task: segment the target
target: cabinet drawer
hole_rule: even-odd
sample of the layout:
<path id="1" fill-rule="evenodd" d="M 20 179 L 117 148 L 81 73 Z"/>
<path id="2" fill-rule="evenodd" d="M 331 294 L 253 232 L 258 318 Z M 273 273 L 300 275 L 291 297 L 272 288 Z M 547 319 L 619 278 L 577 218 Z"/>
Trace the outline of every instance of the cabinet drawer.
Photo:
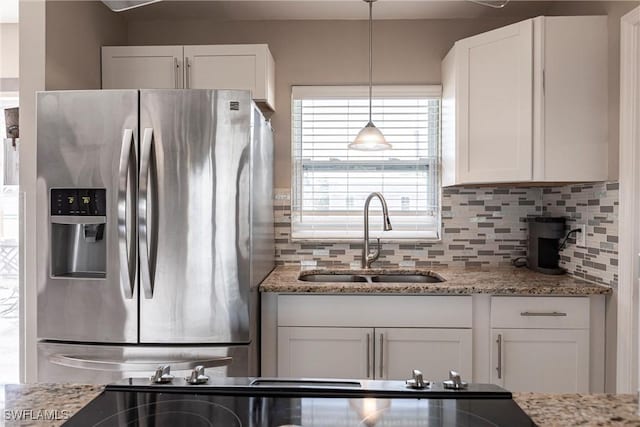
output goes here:
<path id="1" fill-rule="evenodd" d="M 589 299 L 582 297 L 491 297 L 491 328 L 520 328 L 524 329 L 533 328 L 554 329 L 558 328 L 571 329 L 589 329 Z"/>
<path id="2" fill-rule="evenodd" d="M 472 328 L 472 296 L 431 296 L 327 295 L 279 295 L 278 300 L 278 326 L 374 327 L 425 327 Z"/>

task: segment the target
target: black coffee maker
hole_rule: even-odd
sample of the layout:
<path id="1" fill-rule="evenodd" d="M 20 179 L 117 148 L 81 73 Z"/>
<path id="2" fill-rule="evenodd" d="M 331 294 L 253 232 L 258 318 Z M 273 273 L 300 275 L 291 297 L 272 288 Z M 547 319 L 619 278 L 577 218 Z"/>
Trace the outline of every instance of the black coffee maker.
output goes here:
<path id="1" fill-rule="evenodd" d="M 562 217 L 534 217 L 528 219 L 528 232 L 529 230 L 527 264 L 530 269 L 546 274 L 556 275 L 565 274 L 567 271 L 559 266 L 560 254 L 560 242 L 565 236 L 566 219 Z"/>

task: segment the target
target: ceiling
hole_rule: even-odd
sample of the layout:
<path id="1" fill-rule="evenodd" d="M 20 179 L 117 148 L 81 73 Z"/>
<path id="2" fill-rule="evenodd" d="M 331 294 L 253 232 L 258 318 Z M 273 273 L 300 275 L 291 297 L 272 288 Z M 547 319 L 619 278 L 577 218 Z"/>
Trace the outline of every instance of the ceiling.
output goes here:
<path id="1" fill-rule="evenodd" d="M 352 20 L 367 19 L 368 15 L 367 5 L 361 0 L 172 0 L 162 0 L 156 3 L 118 13 L 127 20 L 176 19 L 197 19 L 205 17 L 209 20 L 229 21 L 248 20 Z M 379 0 L 374 5 L 374 19 L 468 19 L 498 17 L 511 17 L 532 16 L 545 13 L 553 3 L 560 0 L 512 0 L 504 9 L 494 9 L 463 0 Z M 0 0 L 0 23 L 18 23 L 18 0 Z"/>
<path id="2" fill-rule="evenodd" d="M 361 0 L 237 0 L 215 1 L 165 0 L 119 13 L 128 20 L 196 19 L 205 17 L 209 20 L 229 21 L 246 20 L 359 20 L 368 18 L 368 6 Z M 528 16 L 545 13 L 553 1 L 512 1 L 502 9 L 495 9 L 462 0 L 379 0 L 373 6 L 374 19 L 465 19 L 513 16 Z"/>
<path id="3" fill-rule="evenodd" d="M 18 6 L 19 0 L 0 0 L 1 7 L 0 8 L 0 23 L 18 23 Z"/>

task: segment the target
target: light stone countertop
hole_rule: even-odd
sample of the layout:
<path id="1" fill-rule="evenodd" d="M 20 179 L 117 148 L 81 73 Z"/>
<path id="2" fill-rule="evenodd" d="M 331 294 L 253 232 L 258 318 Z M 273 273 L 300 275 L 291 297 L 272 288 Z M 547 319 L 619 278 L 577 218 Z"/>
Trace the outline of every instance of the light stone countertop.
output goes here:
<path id="1" fill-rule="evenodd" d="M 0 407 L 3 411 L 1 418 L 4 422 L 6 427 L 21 426 L 39 426 L 56 427 L 61 425 L 69 418 L 96 397 L 103 390 L 103 386 L 70 384 L 28 384 L 14 385 L 0 385 Z"/>
<path id="2" fill-rule="evenodd" d="M 296 266 L 278 266 L 260 285 L 260 292 L 289 293 L 391 293 L 458 295 L 483 294 L 504 295 L 541 295 L 582 296 L 612 293 L 612 287 L 592 283 L 567 275 L 546 275 L 523 268 L 507 267 L 485 268 L 453 268 L 411 269 L 401 268 L 387 269 L 373 268 L 365 272 L 369 275 L 384 273 L 400 272 L 437 275 L 446 281 L 438 283 L 406 283 L 394 284 L 388 283 L 306 282 L 297 279 L 302 270 Z M 363 270 L 344 268 L 330 271 L 340 274 L 349 274 L 354 275 L 363 274 Z M 304 274 L 326 273 L 330 270 L 326 269 L 304 269 Z"/>
<path id="3" fill-rule="evenodd" d="M 536 393 L 513 393 L 514 399 L 518 404 L 533 420 L 538 426 L 640 426 L 640 417 L 637 413 L 638 407 L 638 400 L 634 395 L 628 394 L 615 395 L 611 394 L 558 394 Z"/>
<path id="4" fill-rule="evenodd" d="M 633 395 L 587 394 L 553 394 L 531 393 L 514 393 L 514 399 L 529 416 L 540 426 L 640 426 L 640 416 L 635 414 L 638 408 L 637 401 Z M 49 410 L 50 414 L 56 411 L 60 418 L 71 417 L 103 390 L 101 386 L 87 385 L 31 384 L 29 385 L 12 385 L 0 386 L 0 392 L 4 389 L 4 403 L 0 399 L 0 408 L 3 408 L 3 419 L 7 426 L 60 426 L 65 419 L 54 420 L 36 419 L 37 415 Z M 11 414 L 23 414 L 22 420 L 11 419 Z"/>

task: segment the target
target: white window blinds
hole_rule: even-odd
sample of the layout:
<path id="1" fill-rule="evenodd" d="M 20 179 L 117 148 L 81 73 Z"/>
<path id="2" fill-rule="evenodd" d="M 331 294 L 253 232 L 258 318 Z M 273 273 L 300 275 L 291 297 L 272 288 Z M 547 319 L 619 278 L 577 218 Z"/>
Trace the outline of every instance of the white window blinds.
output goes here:
<path id="1" fill-rule="evenodd" d="M 369 152 L 350 150 L 346 147 L 368 121 L 368 87 L 307 87 L 299 86 L 292 89 L 292 136 L 293 164 L 291 221 L 293 239 L 361 240 L 364 201 L 371 192 L 378 191 L 383 194 L 388 204 L 393 231 L 383 232 L 379 200 L 372 200 L 370 208 L 370 236 L 386 239 L 434 239 L 439 237 L 440 222 L 439 167 L 440 123 L 440 86 L 374 86 L 373 121 L 392 145 L 392 150 Z"/>

